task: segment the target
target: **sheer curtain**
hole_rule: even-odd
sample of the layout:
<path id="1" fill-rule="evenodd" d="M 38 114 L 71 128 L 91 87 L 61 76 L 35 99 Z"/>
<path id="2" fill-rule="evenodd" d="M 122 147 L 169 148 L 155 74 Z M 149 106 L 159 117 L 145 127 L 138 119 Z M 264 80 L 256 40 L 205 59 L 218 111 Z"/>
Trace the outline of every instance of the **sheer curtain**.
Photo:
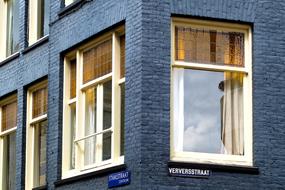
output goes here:
<path id="1" fill-rule="evenodd" d="M 86 121 L 85 130 L 85 136 L 87 136 L 95 133 L 96 131 L 96 91 L 95 89 L 91 89 L 86 92 L 86 118 L 85 123 Z M 95 161 L 95 151 L 96 141 L 96 137 L 89 137 L 91 138 L 87 138 L 85 141 L 84 161 L 85 165 L 89 165 L 94 163 Z"/>
<path id="2" fill-rule="evenodd" d="M 242 74 L 236 73 L 225 72 L 224 91 L 223 103 L 222 108 L 222 140 L 224 152 L 225 154 L 234 155 L 244 155 L 244 129 L 243 125 L 244 121 L 243 112 L 243 78 Z"/>
<path id="3" fill-rule="evenodd" d="M 173 82 L 174 86 L 173 95 L 173 103 L 174 107 L 173 112 L 174 110 L 174 116 L 173 120 L 175 128 L 174 131 L 174 150 L 177 151 L 183 151 L 184 133 L 184 69 L 174 69 L 173 76 Z"/>

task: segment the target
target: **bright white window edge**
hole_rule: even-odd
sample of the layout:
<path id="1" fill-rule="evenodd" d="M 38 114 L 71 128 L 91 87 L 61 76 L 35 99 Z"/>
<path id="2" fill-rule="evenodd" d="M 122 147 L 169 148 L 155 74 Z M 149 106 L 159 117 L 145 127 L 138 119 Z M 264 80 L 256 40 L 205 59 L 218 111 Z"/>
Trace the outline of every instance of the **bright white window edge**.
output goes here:
<path id="1" fill-rule="evenodd" d="M 216 164 L 226 165 L 249 166 L 253 166 L 253 140 L 252 128 L 253 130 L 252 118 L 253 114 L 252 113 L 252 32 L 251 27 L 246 25 L 225 23 L 223 22 L 207 21 L 195 19 L 173 18 L 171 24 L 171 93 L 171 98 L 170 103 L 171 107 L 170 142 L 170 159 L 171 161 L 195 163 Z M 175 152 L 173 138 L 174 140 L 173 105 L 173 75 L 172 70 L 176 67 L 182 67 L 203 70 L 222 71 L 223 69 L 246 73 L 244 77 L 244 99 L 244 144 L 245 154 L 241 156 L 218 154 L 205 153 L 185 152 Z M 175 60 L 175 26 L 193 26 L 199 28 L 206 28 L 213 29 L 217 30 L 241 32 L 245 34 L 245 69 L 231 68 L 225 66 L 215 66 L 207 64 L 203 67 L 204 64 L 186 63 L 185 62 L 183 66 L 183 62 Z"/>
<path id="2" fill-rule="evenodd" d="M 119 37 L 124 34 L 124 27 L 120 27 L 115 30 L 104 35 L 78 48 L 77 50 L 66 55 L 64 59 L 64 80 L 63 103 L 63 115 L 62 156 L 62 160 L 66 161 L 62 162 L 62 179 L 64 179 L 92 172 L 119 165 L 124 164 L 124 156 L 120 156 L 120 117 L 115 117 L 115 113 L 120 116 L 120 90 L 119 85 L 124 83 L 125 79 L 120 79 L 120 57 L 120 45 L 119 43 L 120 39 Z M 69 120 L 69 108 L 70 102 L 76 103 L 76 129 L 79 130 L 79 125 L 83 126 L 84 124 L 82 119 L 78 119 L 84 117 L 84 114 L 80 114 L 80 117 L 78 113 L 83 111 L 79 105 L 81 105 L 84 98 L 83 91 L 90 87 L 102 82 L 102 81 L 109 80 L 112 78 L 112 117 L 113 129 L 111 150 L 112 154 L 112 158 L 94 165 L 88 166 L 87 168 L 83 166 L 82 161 L 82 156 L 75 156 L 76 168 L 72 170 L 68 169 L 70 160 L 69 161 L 70 149 L 65 146 L 69 141 L 68 132 L 65 126 L 68 126 Z M 112 39 L 112 73 L 108 74 L 97 79 L 95 79 L 83 85 L 82 77 L 83 67 L 83 58 L 82 53 L 92 47 L 107 39 Z M 68 99 L 69 93 L 69 62 L 76 58 L 77 79 L 76 82 L 76 97 L 70 100 Z M 78 150 L 74 150 L 77 154 Z M 76 131 L 77 134 L 80 131 Z M 79 168 L 76 166 L 80 166 Z"/>
<path id="3" fill-rule="evenodd" d="M 66 7 L 75 2 L 77 0 L 64 0 L 65 7 Z"/>

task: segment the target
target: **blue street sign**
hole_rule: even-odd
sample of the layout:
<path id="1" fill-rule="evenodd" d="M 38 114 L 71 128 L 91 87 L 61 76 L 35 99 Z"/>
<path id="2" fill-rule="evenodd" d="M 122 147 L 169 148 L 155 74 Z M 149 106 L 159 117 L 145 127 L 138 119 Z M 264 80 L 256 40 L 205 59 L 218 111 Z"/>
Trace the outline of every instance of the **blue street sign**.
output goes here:
<path id="1" fill-rule="evenodd" d="M 121 171 L 123 172 L 113 173 L 115 174 L 110 174 L 108 178 L 108 186 L 109 188 L 121 186 L 130 184 L 131 178 L 131 172 L 129 171 Z"/>

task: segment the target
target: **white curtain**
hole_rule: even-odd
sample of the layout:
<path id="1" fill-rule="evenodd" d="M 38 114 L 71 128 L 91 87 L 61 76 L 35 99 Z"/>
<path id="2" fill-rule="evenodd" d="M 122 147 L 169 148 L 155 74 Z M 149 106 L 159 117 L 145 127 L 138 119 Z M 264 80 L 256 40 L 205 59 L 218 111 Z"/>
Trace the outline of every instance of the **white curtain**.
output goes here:
<path id="1" fill-rule="evenodd" d="M 173 90 L 173 103 L 174 107 L 173 111 L 174 111 L 173 115 L 174 115 L 173 119 L 174 125 L 174 140 L 173 138 L 174 144 L 174 150 L 177 151 L 183 151 L 184 133 L 184 69 L 174 69 L 173 78 L 173 85 L 174 83 Z"/>
<path id="2" fill-rule="evenodd" d="M 244 155 L 244 129 L 243 122 L 244 124 L 243 109 L 243 78 L 242 74 L 225 72 L 224 91 L 223 103 L 222 108 L 222 140 L 224 152 L 223 153 L 231 155 Z"/>
<path id="3" fill-rule="evenodd" d="M 87 136 L 95 133 L 96 127 L 96 112 L 95 108 L 96 100 L 96 93 L 95 89 L 91 89 L 86 92 L 86 118 L 85 123 L 86 121 L 85 128 L 85 136 Z M 91 137 L 85 140 L 85 146 L 84 157 L 85 165 L 89 165 L 95 163 L 95 151 L 96 141 L 96 137 Z"/>

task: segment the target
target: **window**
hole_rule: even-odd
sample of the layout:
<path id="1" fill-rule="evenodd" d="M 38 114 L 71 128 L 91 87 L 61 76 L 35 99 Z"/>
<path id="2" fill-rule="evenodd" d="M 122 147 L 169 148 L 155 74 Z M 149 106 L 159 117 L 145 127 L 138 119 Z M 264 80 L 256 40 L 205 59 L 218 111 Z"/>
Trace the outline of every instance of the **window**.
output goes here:
<path id="1" fill-rule="evenodd" d="M 47 134 L 47 108 L 48 104 L 47 100 L 48 98 L 47 83 L 48 82 L 44 81 L 30 88 L 29 87 L 27 98 L 27 118 L 26 141 L 26 189 L 31 189 L 35 187 L 38 187 L 46 185 L 46 148 L 47 140 L 46 142 Z"/>
<path id="2" fill-rule="evenodd" d="M 181 161 L 238 165 L 252 165 L 252 85 L 251 56 L 251 30 L 249 26 L 236 24 L 232 24 L 194 20 L 174 19 L 172 27 L 172 95 L 171 103 L 172 107 L 171 112 L 171 159 L 174 161 Z"/>
<path id="3" fill-rule="evenodd" d="M 12 190 L 15 189 L 16 171 L 16 139 L 17 117 L 17 99 L 16 94 L 5 99 L 0 101 L 0 189 Z"/>
<path id="4" fill-rule="evenodd" d="M 64 2 L 65 6 L 67 6 L 71 4 L 77 0 L 65 0 Z"/>
<path id="5" fill-rule="evenodd" d="M 11 55 L 19 51 L 19 1 L 15 0 L 1 0 L 0 3 L 0 11 L 1 9 L 0 16 L 0 29 L 1 27 L 0 36 L 0 60 L 2 60 Z"/>
<path id="6" fill-rule="evenodd" d="M 125 77 L 124 72 L 125 56 L 125 39 L 122 27 L 113 32 L 105 35 L 69 54 L 65 56 L 64 67 L 64 97 L 63 136 L 63 149 L 62 154 L 64 162 L 62 162 L 62 174 L 63 178 L 67 178 L 79 174 L 97 170 L 123 163 L 124 148 L 123 144 L 124 130 L 124 85 Z"/>
<path id="7" fill-rule="evenodd" d="M 47 35 L 48 35 L 49 31 L 49 10 L 50 0 L 29 0 L 29 45 L 33 44 L 34 43 L 38 40 Z"/>

